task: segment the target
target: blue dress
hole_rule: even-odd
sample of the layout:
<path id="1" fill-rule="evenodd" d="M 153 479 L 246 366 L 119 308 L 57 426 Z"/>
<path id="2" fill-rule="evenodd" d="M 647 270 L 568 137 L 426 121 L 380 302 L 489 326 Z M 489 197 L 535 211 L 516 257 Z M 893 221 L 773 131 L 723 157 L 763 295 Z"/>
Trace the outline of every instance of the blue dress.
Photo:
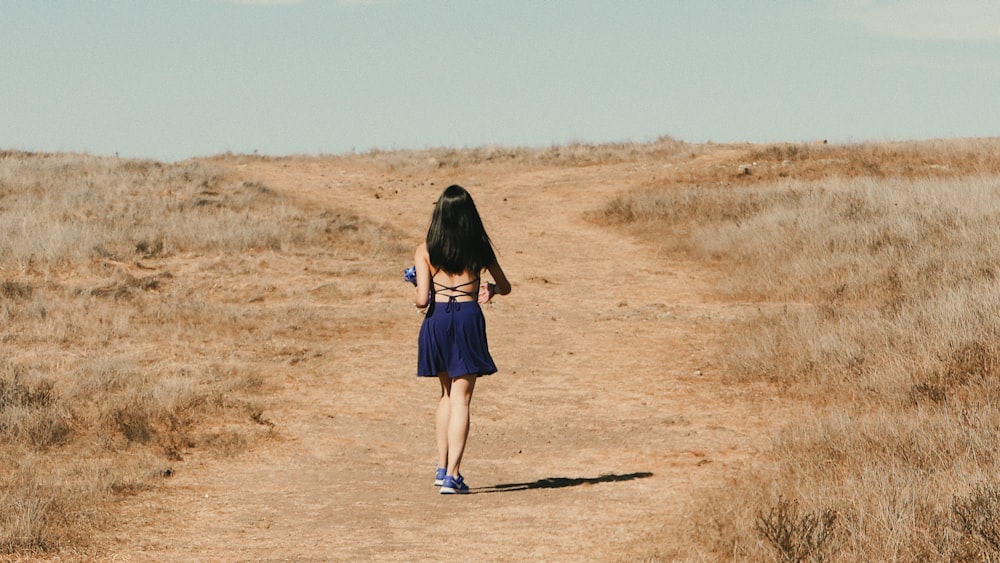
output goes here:
<path id="1" fill-rule="evenodd" d="M 496 373 L 497 369 L 489 352 L 486 332 L 485 319 L 478 301 L 479 278 L 454 287 L 449 287 L 434 281 L 432 275 L 433 287 L 431 301 L 420 329 L 418 340 L 418 377 L 436 377 L 443 372 L 454 378 L 469 375 L 481 376 Z M 448 301 L 435 301 L 435 295 L 439 291 L 448 296 Z M 462 286 L 472 286 L 473 291 L 461 290 Z M 471 297 L 473 301 L 458 301 L 465 296 Z"/>

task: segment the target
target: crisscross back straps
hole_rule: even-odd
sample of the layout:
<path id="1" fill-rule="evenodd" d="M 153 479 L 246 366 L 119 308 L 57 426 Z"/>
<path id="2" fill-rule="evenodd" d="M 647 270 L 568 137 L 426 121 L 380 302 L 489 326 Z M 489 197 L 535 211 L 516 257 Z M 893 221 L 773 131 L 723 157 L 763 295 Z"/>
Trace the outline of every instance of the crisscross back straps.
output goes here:
<path id="1" fill-rule="evenodd" d="M 435 279 L 440 270 L 436 270 L 432 276 L 433 288 L 435 294 L 440 294 L 449 298 L 449 302 L 453 302 L 462 297 L 478 298 L 479 287 L 480 283 L 480 277 L 478 276 L 471 280 L 454 286 L 450 286 L 440 283 Z M 470 289 L 462 289 L 468 285 Z"/>

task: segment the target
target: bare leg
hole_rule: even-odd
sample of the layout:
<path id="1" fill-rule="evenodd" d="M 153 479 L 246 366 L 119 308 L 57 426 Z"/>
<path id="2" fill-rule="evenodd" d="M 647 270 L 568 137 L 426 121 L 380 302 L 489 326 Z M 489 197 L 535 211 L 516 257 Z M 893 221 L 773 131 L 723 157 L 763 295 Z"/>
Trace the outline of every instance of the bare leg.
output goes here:
<path id="1" fill-rule="evenodd" d="M 459 469 L 469 433 L 470 421 L 470 405 L 475 384 L 477 379 L 476 375 L 467 375 L 451 379 L 451 390 L 449 394 L 450 404 L 449 408 L 450 412 L 447 434 L 448 453 L 447 475 L 456 477 L 460 474 Z"/>
<path id="2" fill-rule="evenodd" d="M 450 414 L 450 405 L 451 379 L 446 372 L 438 375 L 441 386 L 441 394 L 437 408 L 435 430 L 436 442 L 439 458 L 438 467 L 447 467 L 448 459 L 448 426 Z"/>

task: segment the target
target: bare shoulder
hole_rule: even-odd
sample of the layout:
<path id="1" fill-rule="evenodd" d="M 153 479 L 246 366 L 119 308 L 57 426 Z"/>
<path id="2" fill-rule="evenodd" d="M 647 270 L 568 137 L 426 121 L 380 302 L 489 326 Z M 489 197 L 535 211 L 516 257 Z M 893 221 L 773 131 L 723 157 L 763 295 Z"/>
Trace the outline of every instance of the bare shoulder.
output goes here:
<path id="1" fill-rule="evenodd" d="M 415 254 L 416 257 L 428 256 L 428 252 L 426 242 L 422 242 L 416 247 Z"/>

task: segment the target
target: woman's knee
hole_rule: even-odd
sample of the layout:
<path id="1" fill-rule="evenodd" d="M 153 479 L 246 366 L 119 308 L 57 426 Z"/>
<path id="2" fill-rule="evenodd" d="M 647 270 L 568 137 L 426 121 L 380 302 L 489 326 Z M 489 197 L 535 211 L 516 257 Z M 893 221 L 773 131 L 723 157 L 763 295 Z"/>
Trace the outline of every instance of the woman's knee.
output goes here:
<path id="1" fill-rule="evenodd" d="M 475 385 L 477 376 L 473 375 L 464 376 L 453 378 L 451 385 L 451 391 L 450 395 L 453 402 L 460 401 L 468 404 L 471 400 Z"/>

